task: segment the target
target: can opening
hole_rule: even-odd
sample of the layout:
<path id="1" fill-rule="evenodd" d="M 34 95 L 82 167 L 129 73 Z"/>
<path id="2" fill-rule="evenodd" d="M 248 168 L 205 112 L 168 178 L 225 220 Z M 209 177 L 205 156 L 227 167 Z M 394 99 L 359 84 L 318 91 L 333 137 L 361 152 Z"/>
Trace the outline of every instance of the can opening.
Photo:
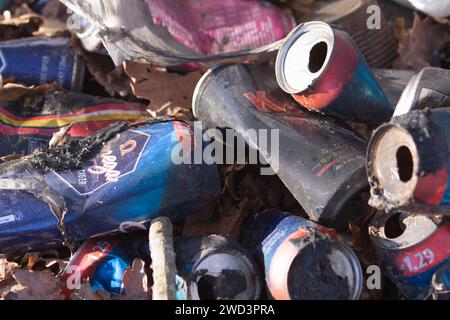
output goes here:
<path id="1" fill-rule="evenodd" d="M 292 300 L 348 300 L 352 295 L 351 288 L 349 284 L 348 274 L 351 270 L 344 256 L 334 254 L 333 242 L 329 239 L 324 238 L 320 239 L 314 238 L 310 243 L 303 247 L 293 261 L 289 269 L 287 280 L 289 295 Z M 333 266 L 338 264 L 345 267 L 342 268 Z"/>
<path id="2" fill-rule="evenodd" d="M 398 126 L 388 124 L 377 131 L 371 141 L 369 148 L 368 171 L 372 188 L 382 189 L 382 197 L 375 199 L 372 197 L 371 202 L 372 206 L 379 208 L 389 205 L 402 206 L 408 202 L 413 196 L 419 177 L 419 156 L 416 144 L 411 134 L 406 130 Z"/>
<path id="3" fill-rule="evenodd" d="M 308 69 L 309 67 L 310 72 L 315 73 L 321 70 L 324 64 L 327 57 L 328 51 L 328 45 L 324 42 L 322 41 L 314 45 L 310 51 L 309 64 Z"/>
<path id="4" fill-rule="evenodd" d="M 400 212 L 393 214 L 392 216 L 387 219 L 384 228 L 384 232 L 386 237 L 390 239 L 394 239 L 399 237 L 404 233 L 406 229 L 406 225 L 404 223 Z"/>
<path id="5" fill-rule="evenodd" d="M 200 278 L 197 283 L 198 289 L 198 295 L 201 300 L 217 300 L 217 297 L 215 296 L 214 289 L 214 285 L 216 278 L 210 275 L 206 274 Z"/>
<path id="6" fill-rule="evenodd" d="M 413 175 L 414 165 L 413 158 L 412 154 L 410 150 L 407 146 L 401 146 L 397 151 L 396 155 L 397 161 L 398 172 L 400 180 L 404 182 L 407 182 L 411 180 Z"/>

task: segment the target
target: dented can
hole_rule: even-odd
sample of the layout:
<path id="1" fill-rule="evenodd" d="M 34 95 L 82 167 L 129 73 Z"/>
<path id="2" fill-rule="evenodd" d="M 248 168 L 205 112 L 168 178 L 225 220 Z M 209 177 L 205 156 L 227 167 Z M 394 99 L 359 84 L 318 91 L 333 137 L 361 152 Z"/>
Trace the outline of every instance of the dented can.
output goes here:
<path id="1" fill-rule="evenodd" d="M 91 96 L 83 94 L 70 92 L 55 92 L 40 96 L 35 96 L 31 99 L 27 97 L 9 102 L 0 102 L 0 157 L 13 154 L 24 155 L 31 154 L 36 151 L 46 151 L 52 136 L 63 127 L 71 125 L 68 133 L 72 139 L 78 139 L 92 135 L 96 132 L 120 120 L 135 121 L 148 119 L 150 116 L 143 105 L 131 103 L 121 100 Z"/>
<path id="2" fill-rule="evenodd" d="M 361 193 L 368 190 L 367 174 L 365 169 L 366 157 L 366 142 L 342 123 L 307 111 L 300 107 L 285 93 L 278 87 L 272 65 L 266 64 L 242 65 L 219 66 L 207 72 L 199 82 L 195 91 L 193 101 L 193 114 L 211 128 L 231 128 L 247 142 L 249 146 L 258 150 L 264 159 L 278 175 L 307 213 L 310 218 L 322 224 L 338 228 L 348 228 L 348 218 L 360 216 L 363 204 L 360 200 Z M 262 133 L 267 133 L 267 137 L 260 138 Z"/>
<path id="3" fill-rule="evenodd" d="M 249 216 L 241 228 L 241 237 L 243 246 L 254 252 L 260 262 L 264 267 L 267 287 L 272 297 L 277 300 L 291 300 L 358 299 L 361 294 L 363 279 L 361 266 L 357 257 L 353 251 L 335 231 L 324 227 L 305 219 L 285 213 L 263 213 Z"/>
<path id="4" fill-rule="evenodd" d="M 85 67 L 85 63 L 83 59 L 75 53 L 72 47 L 72 42 L 71 38 L 60 37 L 56 38 L 39 37 L 27 38 L 0 42 L 0 73 L 4 79 L 10 77 L 14 78 L 14 82 L 29 85 L 35 85 L 56 82 L 63 88 L 73 91 L 81 91 L 84 79 Z"/>
<path id="5" fill-rule="evenodd" d="M 111 238 L 93 239 L 85 242 L 77 251 L 72 258 L 61 276 L 63 283 L 62 293 L 68 300 L 72 293 L 84 282 L 89 279 L 93 291 L 96 292 L 100 290 L 119 295 L 123 293 L 123 285 L 122 278 L 125 271 L 131 267 L 133 260 L 133 256 L 129 250 L 118 237 L 109 237 Z"/>
<path id="6" fill-rule="evenodd" d="M 430 110 L 414 110 L 406 114 L 392 118 L 391 122 L 380 127 L 373 135 L 369 147 L 367 164 L 372 197 L 370 201 L 372 206 L 380 210 L 388 210 L 400 207 L 423 214 L 428 213 L 437 213 L 448 214 L 450 201 L 449 166 L 450 155 L 449 151 L 450 133 L 449 129 L 450 123 L 450 108 L 441 108 Z"/>
<path id="7" fill-rule="evenodd" d="M 412 299 L 421 299 L 430 298 L 433 292 L 432 283 L 433 275 L 447 264 L 447 269 L 450 256 L 450 223 L 441 216 L 432 217 L 421 215 L 413 215 L 405 211 L 395 210 L 388 213 L 378 212 L 372 220 L 369 229 L 370 236 L 376 250 L 378 259 L 385 272 L 407 298 Z M 440 274 L 436 274 L 438 278 L 442 279 Z"/>
<path id="8" fill-rule="evenodd" d="M 342 29 L 322 22 L 313 21 L 305 23 L 299 26 L 290 33 L 283 43 L 277 56 L 276 69 L 276 75 L 279 85 L 285 92 L 290 93 L 299 104 L 310 110 L 348 120 L 379 124 L 390 119 L 393 112 L 393 107 L 378 84 L 367 63 L 350 35 Z"/>
<path id="9" fill-rule="evenodd" d="M 189 300 L 258 300 L 261 294 L 261 278 L 257 267 L 250 256 L 240 245 L 230 238 L 218 235 L 211 235 L 206 237 L 185 237 L 175 238 L 175 250 L 177 254 L 177 267 L 180 274 L 186 281 L 187 285 L 187 295 Z"/>
<path id="10" fill-rule="evenodd" d="M 179 152 L 183 146 L 182 141 L 190 141 L 192 134 L 191 127 L 186 123 L 169 119 L 164 121 L 157 119 L 135 124 L 121 122 L 106 128 L 89 137 L 17 160 L 0 164 L 0 247 L 3 253 L 10 256 L 32 251 L 42 251 L 61 246 L 63 241 L 68 244 L 97 236 L 128 231 L 130 226 L 145 224 L 158 215 L 166 215 L 175 220 L 194 213 L 208 205 L 220 191 L 220 182 L 217 165 L 195 165 L 175 164 L 172 160 L 172 152 Z M 183 192 L 173 192 L 183 186 Z"/>

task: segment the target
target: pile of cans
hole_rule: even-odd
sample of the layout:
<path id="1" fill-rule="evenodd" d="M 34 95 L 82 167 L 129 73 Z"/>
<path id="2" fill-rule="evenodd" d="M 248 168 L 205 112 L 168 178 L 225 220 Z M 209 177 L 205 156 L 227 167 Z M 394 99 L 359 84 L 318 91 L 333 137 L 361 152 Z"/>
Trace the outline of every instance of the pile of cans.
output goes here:
<path id="1" fill-rule="evenodd" d="M 217 54 L 222 50 L 240 50 L 242 45 L 257 47 L 278 40 L 278 55 L 253 63 L 218 64 L 206 71 L 196 64 L 184 65 L 181 69 L 199 68 L 204 74 L 193 93 L 192 113 L 207 129 L 222 133 L 232 128 L 232 139 L 215 139 L 216 146 L 241 138 L 259 157 L 258 164 L 276 174 L 304 211 L 302 216 L 278 209 L 251 212 L 242 216 L 238 236 L 209 234 L 188 237 L 175 232 L 177 300 L 247 300 L 270 299 L 283 300 L 362 299 L 383 287 L 369 285 L 368 267 L 378 267 L 382 273 L 376 275 L 382 286 L 388 278 L 406 299 L 447 299 L 450 288 L 449 261 L 450 163 L 450 107 L 449 70 L 427 67 L 405 84 L 403 93 L 394 98 L 390 95 L 389 79 L 380 84 L 351 35 L 343 28 L 318 21 L 302 23 L 291 31 L 293 18 L 273 7 L 258 8 L 269 13 L 270 22 L 281 28 L 274 38 L 255 39 L 255 44 L 233 42 L 218 49 L 216 41 L 223 29 L 211 30 L 211 43 L 199 41 L 204 47 L 198 48 L 188 40 L 191 30 L 179 18 L 175 23 L 166 11 L 177 5 L 170 2 L 147 1 L 154 10 L 153 21 L 167 27 L 172 37 L 185 46 L 178 53 L 196 50 L 206 55 Z M 15 261 L 28 252 L 47 252 L 66 246 L 71 250 L 70 263 L 59 276 L 63 284 L 62 293 L 69 299 L 76 288 L 71 281 L 74 269 L 79 273 L 81 281 L 89 281 L 94 292 L 101 290 L 113 295 L 125 295 L 123 276 L 137 258 L 152 266 L 148 228 L 153 219 L 163 215 L 182 227 L 187 218 L 215 206 L 224 189 L 220 172 L 224 155 L 214 153 L 214 161 L 193 161 L 210 149 L 195 133 L 193 122 L 168 117 L 152 118 L 143 104 L 106 97 L 96 97 L 82 93 L 86 67 L 83 58 L 76 54 L 70 37 L 35 37 L 0 42 L 0 72 L 2 79 L 31 86 L 57 81 L 61 89 L 54 92 L 36 91 L 9 99 L 0 99 L 0 253 Z M 105 55 L 115 50 L 108 44 L 108 34 L 83 19 L 84 32 L 77 32 L 86 49 Z M 367 236 L 376 255 L 372 265 L 366 262 L 351 236 L 349 226 L 356 226 L 362 236 Z M 247 8 L 248 2 L 231 1 L 236 8 Z M 264 138 L 251 132 L 270 132 Z M 221 7 L 218 1 L 211 1 L 218 12 Z M 61 134 L 65 140 L 54 141 Z M 201 61 L 201 55 L 191 61 Z"/>

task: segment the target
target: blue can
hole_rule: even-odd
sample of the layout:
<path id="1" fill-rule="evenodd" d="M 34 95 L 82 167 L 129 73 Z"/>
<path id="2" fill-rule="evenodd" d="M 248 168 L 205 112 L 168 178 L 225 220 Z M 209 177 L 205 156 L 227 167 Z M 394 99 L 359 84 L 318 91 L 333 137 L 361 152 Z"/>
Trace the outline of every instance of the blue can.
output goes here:
<path id="1" fill-rule="evenodd" d="M 67 298 L 85 281 L 89 279 L 92 288 L 94 292 L 103 291 L 118 295 L 123 294 L 124 285 L 122 281 L 125 271 L 131 267 L 133 260 L 133 255 L 119 238 L 115 237 L 109 238 L 93 239 L 86 242 L 80 247 L 70 261 L 62 275 L 62 279 L 64 284 L 62 292 Z"/>
<path id="2" fill-rule="evenodd" d="M 34 37 L 0 42 L 0 74 L 5 78 L 13 77 L 16 83 L 22 83 L 28 85 L 37 85 L 56 81 L 61 87 L 73 91 L 81 91 L 84 79 L 85 65 L 84 60 L 74 52 L 71 43 L 71 38 L 65 37 L 52 38 L 46 37 Z"/>
<path id="3" fill-rule="evenodd" d="M 186 146 L 185 139 L 193 139 L 191 127 L 184 122 L 172 121 L 142 126 L 122 132 L 105 144 L 102 150 L 76 170 L 37 170 L 28 158 L 0 165 L 0 252 L 10 256 L 32 251 L 42 251 L 60 246 L 63 240 L 71 242 L 80 241 L 96 236 L 129 231 L 147 223 L 158 215 L 166 215 L 174 220 L 183 218 L 200 210 L 211 203 L 222 190 L 217 165 L 201 165 L 175 164 L 172 160 L 172 154 L 181 152 Z"/>
<path id="4" fill-rule="evenodd" d="M 245 220 L 241 228 L 242 243 L 244 247 L 252 250 L 265 271 L 266 284 L 271 297 L 277 300 L 315 299 L 358 299 L 362 289 L 362 270 L 357 257 L 351 249 L 333 229 L 326 228 L 308 220 L 285 213 L 276 212 L 252 215 Z M 315 279 L 309 281 L 308 275 Z M 314 282 L 314 286 L 310 285 Z"/>

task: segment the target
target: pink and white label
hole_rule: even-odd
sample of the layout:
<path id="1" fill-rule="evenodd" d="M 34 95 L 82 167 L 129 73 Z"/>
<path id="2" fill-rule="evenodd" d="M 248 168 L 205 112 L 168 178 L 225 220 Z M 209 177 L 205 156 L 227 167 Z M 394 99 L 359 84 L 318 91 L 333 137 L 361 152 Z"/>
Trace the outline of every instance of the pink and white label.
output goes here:
<path id="1" fill-rule="evenodd" d="M 190 48 L 205 55 L 209 55 L 255 48 L 272 43 L 285 37 L 296 25 L 294 18 L 290 13 L 277 8 L 270 4 L 252 0 L 156 0 L 147 0 L 152 19 L 155 25 L 165 27 L 176 40 Z"/>

